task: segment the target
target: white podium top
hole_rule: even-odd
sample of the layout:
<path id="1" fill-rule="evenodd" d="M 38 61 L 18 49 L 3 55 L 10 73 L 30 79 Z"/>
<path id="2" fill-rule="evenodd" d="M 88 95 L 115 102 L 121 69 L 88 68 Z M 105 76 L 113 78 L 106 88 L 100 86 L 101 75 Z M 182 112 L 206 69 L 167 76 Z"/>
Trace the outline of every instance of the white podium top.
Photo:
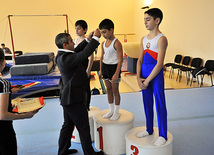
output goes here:
<path id="1" fill-rule="evenodd" d="M 90 111 L 88 111 L 89 117 L 89 118 L 94 116 L 94 114 L 95 116 L 97 112 L 101 111 L 102 110 L 96 107 L 90 106 Z"/>
<path id="2" fill-rule="evenodd" d="M 158 148 L 165 147 L 170 144 L 172 143 L 173 139 L 173 137 L 170 132 L 167 132 L 167 137 L 168 139 L 164 145 L 160 146 L 155 146 L 154 144 L 157 139 L 158 139 L 159 135 L 158 128 L 156 127 L 154 127 L 154 133 L 151 135 L 145 137 L 139 138 L 137 136 L 138 133 L 146 130 L 146 127 L 137 127 L 135 128 L 134 128 L 128 131 L 125 136 L 126 140 L 127 140 L 136 145 L 139 147 L 144 148 L 150 149 L 153 148 Z"/>
<path id="3" fill-rule="evenodd" d="M 134 116 L 131 112 L 121 109 L 119 110 L 120 116 L 120 118 L 118 120 L 112 121 L 108 119 L 104 119 L 103 116 L 105 114 L 109 112 L 109 109 L 107 109 L 105 110 L 99 111 L 94 117 L 94 121 L 100 124 L 105 125 L 124 125 L 133 121 L 134 120 Z"/>

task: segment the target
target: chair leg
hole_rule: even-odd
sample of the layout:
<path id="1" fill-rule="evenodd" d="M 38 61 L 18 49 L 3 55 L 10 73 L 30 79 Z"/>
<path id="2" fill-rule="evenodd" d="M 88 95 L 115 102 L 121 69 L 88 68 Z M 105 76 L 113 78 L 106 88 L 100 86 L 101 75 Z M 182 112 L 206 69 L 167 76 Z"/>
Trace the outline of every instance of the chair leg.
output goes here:
<path id="1" fill-rule="evenodd" d="M 181 81 L 182 75 L 182 70 L 180 70 L 179 83 Z"/>
<path id="2" fill-rule="evenodd" d="M 192 78 L 190 82 L 190 87 L 191 87 L 193 80 L 193 75 Z"/>
<path id="3" fill-rule="evenodd" d="M 190 79 L 190 75 L 188 70 L 186 73 L 187 83 L 188 86 Z"/>
<path id="4" fill-rule="evenodd" d="M 172 67 L 171 67 L 169 75 L 169 79 L 172 71 Z"/>
<path id="5" fill-rule="evenodd" d="M 171 79 L 174 74 L 174 68 L 172 70 L 171 77 Z"/>
<path id="6" fill-rule="evenodd" d="M 178 79 L 179 75 L 179 71 L 178 69 L 177 77 L 176 78 L 176 82 Z"/>
<path id="7" fill-rule="evenodd" d="M 211 79 L 211 86 L 213 86 L 212 74 L 210 75 Z"/>
<path id="8" fill-rule="evenodd" d="M 186 71 L 186 76 L 187 84 L 188 86 L 188 73 Z"/>
<path id="9" fill-rule="evenodd" d="M 197 75 L 196 78 L 199 86 L 199 79 Z"/>
<path id="10" fill-rule="evenodd" d="M 204 75 L 201 75 L 201 83 L 200 87 L 204 85 L 203 84 Z"/>
<path id="11" fill-rule="evenodd" d="M 190 76 L 191 74 L 189 70 L 188 73 L 188 83 L 187 86 L 190 82 Z"/>
<path id="12" fill-rule="evenodd" d="M 178 69 L 177 78 L 176 76 L 176 81 L 177 81 L 180 74 L 180 71 Z"/>
<path id="13" fill-rule="evenodd" d="M 173 74 L 174 76 L 174 68 L 171 68 L 170 75 L 170 77 L 171 79 Z"/>

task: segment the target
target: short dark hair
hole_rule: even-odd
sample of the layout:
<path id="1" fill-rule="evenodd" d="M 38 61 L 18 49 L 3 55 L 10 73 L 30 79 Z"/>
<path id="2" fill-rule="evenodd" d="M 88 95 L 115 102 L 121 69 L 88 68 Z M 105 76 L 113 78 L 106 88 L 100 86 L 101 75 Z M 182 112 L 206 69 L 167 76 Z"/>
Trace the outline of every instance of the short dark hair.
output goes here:
<path id="1" fill-rule="evenodd" d="M 100 22 L 99 27 L 100 31 L 102 29 L 106 29 L 110 30 L 111 28 L 114 29 L 114 23 L 109 19 L 104 19 L 104 20 Z"/>
<path id="2" fill-rule="evenodd" d="M 154 19 L 155 21 L 155 19 L 160 18 L 159 26 L 163 18 L 163 14 L 161 10 L 158 8 L 153 8 L 151 9 L 150 9 L 144 12 L 146 13 L 143 14 L 147 14 L 153 17 Z"/>
<path id="3" fill-rule="evenodd" d="M 79 26 L 78 25 L 82 27 L 84 31 L 85 30 L 89 27 L 88 26 L 85 20 L 78 20 L 77 22 L 76 20 L 75 26 Z"/>
<path id="4" fill-rule="evenodd" d="M 0 62 L 4 61 L 5 59 L 4 51 L 0 48 Z"/>
<path id="5" fill-rule="evenodd" d="M 3 44 L 2 42 L 1 46 L 5 46 L 4 42 Z"/>
<path id="6" fill-rule="evenodd" d="M 68 40 L 68 36 L 70 36 L 70 34 L 66 33 L 61 33 L 57 35 L 55 39 L 55 43 L 58 48 L 63 49 L 63 45 L 64 43 L 68 44 L 69 38 Z"/>

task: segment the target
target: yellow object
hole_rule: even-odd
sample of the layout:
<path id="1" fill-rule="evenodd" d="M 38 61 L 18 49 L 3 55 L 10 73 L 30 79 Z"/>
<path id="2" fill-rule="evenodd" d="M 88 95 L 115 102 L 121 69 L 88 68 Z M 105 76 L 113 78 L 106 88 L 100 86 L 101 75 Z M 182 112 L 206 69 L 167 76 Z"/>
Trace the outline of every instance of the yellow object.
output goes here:
<path id="1" fill-rule="evenodd" d="M 140 43 L 138 42 L 126 42 L 128 43 L 124 43 L 122 44 L 124 53 L 127 53 L 125 54 L 132 58 L 138 58 L 140 54 Z"/>
<path id="2" fill-rule="evenodd" d="M 22 113 L 31 111 L 36 110 L 42 108 L 45 104 L 45 100 L 44 102 L 43 97 L 39 97 L 41 98 L 33 98 L 35 99 L 29 98 L 16 98 L 11 101 L 13 106 L 14 106 L 13 111 L 14 112 L 18 113 Z"/>

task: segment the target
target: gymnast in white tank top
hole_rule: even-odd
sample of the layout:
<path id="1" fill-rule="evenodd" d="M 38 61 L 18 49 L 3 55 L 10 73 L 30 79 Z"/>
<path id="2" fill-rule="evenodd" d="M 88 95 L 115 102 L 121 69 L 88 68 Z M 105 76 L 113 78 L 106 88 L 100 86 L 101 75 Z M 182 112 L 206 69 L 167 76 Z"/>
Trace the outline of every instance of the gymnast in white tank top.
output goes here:
<path id="1" fill-rule="evenodd" d="M 117 64 L 118 62 L 118 57 L 117 52 L 114 47 L 114 44 L 117 39 L 118 38 L 114 38 L 109 47 L 106 47 L 106 39 L 103 45 L 104 52 L 103 59 L 103 63 L 108 64 Z"/>

